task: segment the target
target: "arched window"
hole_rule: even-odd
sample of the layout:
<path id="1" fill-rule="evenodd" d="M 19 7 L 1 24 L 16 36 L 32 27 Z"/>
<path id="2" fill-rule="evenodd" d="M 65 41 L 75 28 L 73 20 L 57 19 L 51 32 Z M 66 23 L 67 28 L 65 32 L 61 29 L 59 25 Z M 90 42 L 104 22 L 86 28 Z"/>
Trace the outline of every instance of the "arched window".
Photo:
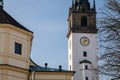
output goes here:
<path id="1" fill-rule="evenodd" d="M 86 16 L 82 16 L 81 19 L 81 26 L 87 26 L 87 17 Z"/>

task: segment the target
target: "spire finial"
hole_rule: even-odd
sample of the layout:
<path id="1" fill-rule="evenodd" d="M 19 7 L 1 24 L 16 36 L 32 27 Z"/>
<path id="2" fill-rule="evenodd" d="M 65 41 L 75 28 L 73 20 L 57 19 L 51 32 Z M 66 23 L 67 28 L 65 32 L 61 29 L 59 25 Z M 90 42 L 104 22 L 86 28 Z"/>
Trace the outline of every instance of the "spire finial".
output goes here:
<path id="1" fill-rule="evenodd" d="M 95 0 L 92 2 L 94 2 L 93 5 L 93 9 L 96 10 L 96 7 Z"/>
<path id="2" fill-rule="evenodd" d="M 3 1 L 4 0 L 0 0 L 0 8 L 3 8 L 3 3 L 4 5 Z"/>
<path id="3" fill-rule="evenodd" d="M 74 0 L 72 0 L 72 8 L 74 5 Z"/>

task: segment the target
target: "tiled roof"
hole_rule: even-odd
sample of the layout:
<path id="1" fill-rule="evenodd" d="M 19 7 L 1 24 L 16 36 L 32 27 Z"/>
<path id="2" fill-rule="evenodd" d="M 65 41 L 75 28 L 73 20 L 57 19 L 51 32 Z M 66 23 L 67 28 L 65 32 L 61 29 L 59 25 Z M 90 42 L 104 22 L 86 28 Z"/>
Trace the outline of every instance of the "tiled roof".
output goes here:
<path id="1" fill-rule="evenodd" d="M 14 25 L 14 26 L 27 31 L 31 32 L 33 31 L 30 31 L 30 30 L 26 28 L 15 20 L 12 16 L 11 16 L 4 10 L 2 9 L 4 8 L 0 8 L 0 24 L 9 24 Z"/>

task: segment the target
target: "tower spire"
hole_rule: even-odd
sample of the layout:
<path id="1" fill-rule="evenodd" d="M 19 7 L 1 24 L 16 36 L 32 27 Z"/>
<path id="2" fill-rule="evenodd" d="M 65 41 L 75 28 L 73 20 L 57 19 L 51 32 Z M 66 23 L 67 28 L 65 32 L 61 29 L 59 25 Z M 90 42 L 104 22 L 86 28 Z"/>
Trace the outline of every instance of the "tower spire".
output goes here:
<path id="1" fill-rule="evenodd" d="M 93 9 L 96 10 L 96 7 L 95 0 L 93 0 Z"/>
<path id="2" fill-rule="evenodd" d="M 3 8 L 3 3 L 4 5 L 3 1 L 4 0 L 0 0 L 0 8 Z"/>
<path id="3" fill-rule="evenodd" d="M 74 0 L 72 0 L 72 7 L 74 7 Z"/>
<path id="4" fill-rule="evenodd" d="M 99 77 L 98 70 L 98 62 L 96 58 L 98 56 L 97 51 L 98 53 L 97 46 L 98 46 L 97 39 L 97 35 L 96 18 L 96 10 L 94 9 L 96 5 L 95 4 L 95 0 L 92 0 L 92 9 L 90 5 L 90 0 L 72 0 L 70 1 L 74 1 L 74 7 L 70 7 L 69 11 L 68 20 L 68 35 L 67 33 L 68 41 L 68 66 L 69 70 L 74 71 L 76 72 L 73 77 L 73 80 L 98 80 L 98 75 Z M 91 51 L 92 50 L 94 51 Z"/>

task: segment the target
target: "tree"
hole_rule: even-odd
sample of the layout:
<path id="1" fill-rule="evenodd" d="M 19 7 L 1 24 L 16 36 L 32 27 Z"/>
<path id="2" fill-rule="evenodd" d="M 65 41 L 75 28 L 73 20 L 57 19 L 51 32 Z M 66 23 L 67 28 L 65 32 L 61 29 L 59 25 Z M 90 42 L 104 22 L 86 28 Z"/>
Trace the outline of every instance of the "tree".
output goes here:
<path id="1" fill-rule="evenodd" d="M 99 20 L 99 33 L 98 31 L 100 38 L 99 36 L 99 40 L 100 50 L 104 50 L 100 56 L 100 72 L 106 75 L 112 76 L 114 78 L 119 78 L 120 80 L 120 1 L 118 0 L 108 0 L 105 2 L 104 9 L 102 11 L 102 16 Z"/>

